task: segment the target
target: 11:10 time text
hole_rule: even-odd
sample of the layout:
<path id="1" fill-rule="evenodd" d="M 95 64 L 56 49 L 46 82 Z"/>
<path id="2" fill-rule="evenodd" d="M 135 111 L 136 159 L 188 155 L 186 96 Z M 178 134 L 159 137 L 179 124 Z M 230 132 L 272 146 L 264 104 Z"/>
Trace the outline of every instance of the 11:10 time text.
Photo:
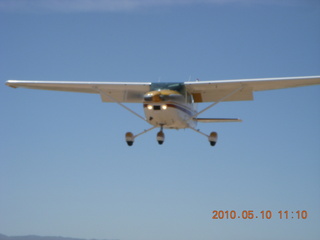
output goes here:
<path id="1" fill-rule="evenodd" d="M 257 218 L 264 219 L 271 219 L 273 216 L 273 212 L 269 210 L 265 211 L 264 210 L 257 214 L 252 210 L 245 210 L 241 211 L 241 214 L 238 214 L 235 210 L 229 211 L 217 210 L 212 211 L 213 214 L 212 219 L 259 219 Z M 309 213 L 305 210 L 301 211 L 300 210 L 293 212 L 295 211 L 287 211 L 289 210 L 283 211 L 281 210 L 277 212 L 279 214 L 279 218 L 282 219 L 307 219 Z"/>

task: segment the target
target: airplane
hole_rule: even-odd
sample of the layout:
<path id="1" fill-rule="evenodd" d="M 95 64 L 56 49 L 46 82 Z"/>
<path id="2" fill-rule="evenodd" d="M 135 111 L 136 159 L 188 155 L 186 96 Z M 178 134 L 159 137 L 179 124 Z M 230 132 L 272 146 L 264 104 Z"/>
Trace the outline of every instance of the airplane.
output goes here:
<path id="1" fill-rule="evenodd" d="M 90 82 L 68 81 L 45 81 L 7 80 L 6 85 L 13 88 L 22 88 L 61 91 L 99 94 L 101 98 L 102 102 L 109 102 L 116 103 L 141 119 L 153 126 L 135 135 L 131 132 L 126 132 L 125 137 L 128 146 L 132 146 L 136 138 L 156 128 L 161 128 L 156 137 L 159 144 L 163 144 L 165 137 L 162 129 L 190 129 L 206 137 L 211 146 L 215 146 L 218 138 L 217 132 L 212 132 L 208 135 L 195 128 L 198 123 L 235 122 L 240 122 L 243 120 L 236 118 L 198 118 L 199 115 L 221 102 L 228 101 L 240 101 L 253 100 L 253 92 L 315 85 L 320 84 L 320 76 L 307 76 L 303 77 L 262 78 L 252 79 L 217 80 L 205 81 L 169 82 L 159 82 L 155 83 L 147 82 Z M 145 115 L 144 117 L 134 111 L 122 103 L 142 103 Z M 213 102 L 201 111 L 197 111 L 197 103 Z"/>

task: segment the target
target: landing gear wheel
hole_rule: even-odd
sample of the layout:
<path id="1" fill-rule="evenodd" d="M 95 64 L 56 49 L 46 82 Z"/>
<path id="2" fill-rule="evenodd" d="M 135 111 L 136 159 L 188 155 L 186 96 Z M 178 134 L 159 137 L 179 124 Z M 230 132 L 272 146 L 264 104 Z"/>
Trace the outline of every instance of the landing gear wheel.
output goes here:
<path id="1" fill-rule="evenodd" d="M 211 132 L 208 138 L 209 141 L 211 146 L 215 146 L 217 141 L 218 135 L 216 132 Z"/>
<path id="2" fill-rule="evenodd" d="M 160 145 L 162 145 L 164 141 L 165 137 L 164 133 L 162 132 L 164 131 L 159 131 L 157 135 L 157 140 Z"/>
<path id="3" fill-rule="evenodd" d="M 134 141 L 134 137 L 133 133 L 129 132 L 128 131 L 125 135 L 126 143 L 127 141 L 128 146 L 132 146 Z"/>

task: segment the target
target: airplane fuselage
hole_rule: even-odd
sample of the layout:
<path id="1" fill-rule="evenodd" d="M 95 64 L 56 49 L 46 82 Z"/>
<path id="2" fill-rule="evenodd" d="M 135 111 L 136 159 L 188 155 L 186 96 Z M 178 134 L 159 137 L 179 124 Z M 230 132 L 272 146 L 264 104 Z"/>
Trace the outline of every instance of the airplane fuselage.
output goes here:
<path id="1" fill-rule="evenodd" d="M 193 120 L 193 116 L 197 113 L 196 106 L 193 102 L 192 96 L 186 92 L 183 85 L 178 83 L 164 84 L 159 83 L 154 85 L 152 90 L 144 95 L 144 102 L 143 106 L 145 115 L 147 122 L 154 126 L 172 129 L 194 128 L 196 126 L 196 122 Z"/>
<path id="2" fill-rule="evenodd" d="M 176 129 L 187 128 L 196 126 L 196 122 L 192 120 L 192 116 L 197 113 L 196 112 L 191 104 L 186 104 L 175 102 L 160 102 L 156 103 L 145 103 L 143 104 L 146 119 L 151 125 L 166 128 L 172 129 Z"/>

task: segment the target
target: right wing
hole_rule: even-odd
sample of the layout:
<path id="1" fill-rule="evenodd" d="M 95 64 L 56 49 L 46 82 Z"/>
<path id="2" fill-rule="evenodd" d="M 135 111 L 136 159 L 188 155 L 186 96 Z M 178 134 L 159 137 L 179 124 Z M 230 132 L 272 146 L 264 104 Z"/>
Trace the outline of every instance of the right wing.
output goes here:
<path id="1" fill-rule="evenodd" d="M 320 84 L 320 76 L 307 76 L 305 77 L 295 77 L 273 78 L 247 79 L 223 80 L 204 81 L 188 82 L 184 83 L 188 92 L 193 95 L 195 102 L 215 102 L 221 100 L 225 96 L 226 96 L 234 91 L 238 91 L 228 97 L 222 100 L 225 101 L 236 101 L 253 100 L 253 92 L 258 91 L 280 89 L 298 87 L 316 85 Z"/>
<path id="2" fill-rule="evenodd" d="M 90 93 L 100 94 L 101 98 L 103 102 L 115 102 L 113 101 L 128 103 L 143 103 L 143 95 L 150 90 L 151 83 L 145 82 L 140 83 L 124 82 L 85 82 L 53 81 L 30 81 L 12 80 L 8 80 L 5 85 L 15 88 L 20 88 L 37 89 L 44 90 L 65 91 L 69 92 Z"/>

